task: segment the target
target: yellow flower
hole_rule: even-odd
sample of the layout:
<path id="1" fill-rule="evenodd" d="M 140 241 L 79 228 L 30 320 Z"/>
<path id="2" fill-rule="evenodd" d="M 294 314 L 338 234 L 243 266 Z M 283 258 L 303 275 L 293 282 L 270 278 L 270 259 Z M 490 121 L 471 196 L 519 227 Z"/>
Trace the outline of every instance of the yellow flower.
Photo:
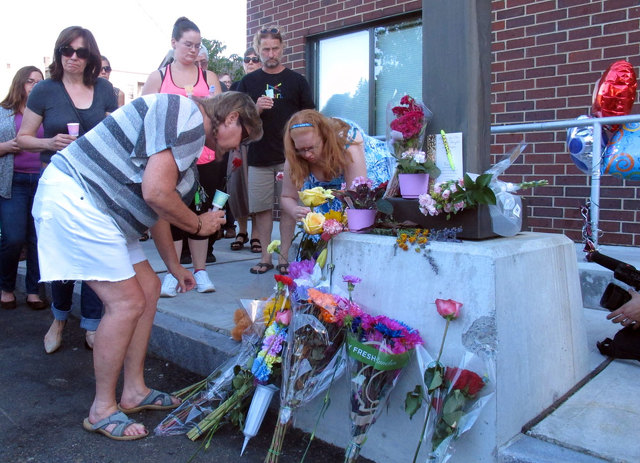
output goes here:
<path id="1" fill-rule="evenodd" d="M 268 245 L 267 252 L 271 254 L 275 252 L 278 252 L 279 254 L 279 248 L 281 244 L 281 241 L 279 240 L 274 240 Z"/>
<path id="2" fill-rule="evenodd" d="M 317 234 L 321 234 L 323 231 L 323 225 L 325 221 L 324 215 L 319 213 L 310 212 L 306 216 L 302 221 L 304 231 L 309 234 L 313 235 Z"/>
<path id="3" fill-rule="evenodd" d="M 265 323 L 269 323 L 269 326 L 271 326 L 275 320 L 275 312 L 285 309 L 290 309 L 291 305 L 289 297 L 285 298 L 284 295 L 278 295 L 277 300 L 273 297 L 269 298 L 267 302 L 263 311 L 263 319 Z"/>
<path id="4" fill-rule="evenodd" d="M 331 190 L 326 190 L 321 187 L 316 187 L 314 188 L 305 190 L 298 192 L 299 197 L 303 204 L 308 207 L 314 207 L 323 204 L 329 200 L 334 199 L 334 197 L 331 193 Z"/>
<path id="5" fill-rule="evenodd" d="M 330 210 L 330 211 L 324 214 L 326 220 L 334 219 L 341 223 L 346 224 L 346 215 L 340 211 L 332 210 Z"/>

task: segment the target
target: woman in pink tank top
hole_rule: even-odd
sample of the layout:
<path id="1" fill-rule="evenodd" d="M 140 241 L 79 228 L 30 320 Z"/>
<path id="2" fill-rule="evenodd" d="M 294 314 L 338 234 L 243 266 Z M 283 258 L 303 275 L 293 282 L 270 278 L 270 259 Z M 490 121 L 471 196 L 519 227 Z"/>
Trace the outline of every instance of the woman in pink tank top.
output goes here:
<path id="1" fill-rule="evenodd" d="M 206 97 L 210 95 L 210 86 L 214 86 L 214 95 L 221 93 L 221 87 L 217 75 L 211 71 L 201 69 L 195 63 L 201 47 L 201 35 L 197 26 L 185 17 L 180 17 L 174 25 L 171 43 L 174 53 L 174 61 L 149 76 L 142 90 L 142 95 L 154 93 L 163 93 L 176 94 L 188 97 Z M 182 252 L 183 240 L 186 236 L 191 254 L 197 291 L 203 293 L 214 292 L 215 288 L 206 271 L 208 238 L 189 234 L 172 226 L 172 235 L 178 257 Z M 190 207 L 198 214 L 206 213 L 211 207 L 211 201 L 216 189 L 221 182 L 216 173 L 220 168 L 210 161 L 215 160 L 215 153 L 205 146 L 198 165 L 200 188 Z M 177 280 L 168 272 L 163 281 L 161 292 L 162 297 L 176 297 Z"/>

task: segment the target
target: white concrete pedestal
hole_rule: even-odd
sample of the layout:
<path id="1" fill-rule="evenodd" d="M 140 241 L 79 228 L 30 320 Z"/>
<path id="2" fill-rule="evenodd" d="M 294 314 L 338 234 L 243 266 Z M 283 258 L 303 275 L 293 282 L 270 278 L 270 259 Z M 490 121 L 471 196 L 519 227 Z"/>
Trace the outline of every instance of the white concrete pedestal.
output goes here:
<path id="1" fill-rule="evenodd" d="M 375 314 L 383 314 L 403 321 L 420 331 L 432 356 L 437 354 L 445 322 L 437 313 L 434 302 L 436 298 L 456 300 L 464 304 L 461 318 L 451 323 L 443 357 L 445 365 L 457 365 L 465 351 L 491 350 L 495 363 L 496 380 L 494 397 L 487 405 L 473 428 L 458 441 L 452 463 L 496 462 L 497 449 L 520 432 L 522 426 L 559 398 L 588 373 L 587 348 L 579 279 L 573 243 L 562 234 L 523 233 L 515 237 L 457 243 L 432 242 L 427 255 L 395 248 L 393 237 L 344 233 L 333 240 L 333 285 L 342 285 L 342 275 L 349 274 L 361 277 L 363 281 L 355 288 L 354 299 Z M 414 361 L 405 370 L 392 395 L 388 412 L 384 411 L 370 432 L 361 454 L 377 462 L 411 462 L 422 424 L 424 407 L 411 421 L 403 411 L 405 394 L 418 384 L 420 374 Z M 345 447 L 349 439 L 348 390 L 346 375 L 335 383 L 331 395 L 331 406 L 320 423 L 317 433 L 318 438 Z M 296 426 L 308 431 L 313 429 L 322 396 L 297 412 Z"/>

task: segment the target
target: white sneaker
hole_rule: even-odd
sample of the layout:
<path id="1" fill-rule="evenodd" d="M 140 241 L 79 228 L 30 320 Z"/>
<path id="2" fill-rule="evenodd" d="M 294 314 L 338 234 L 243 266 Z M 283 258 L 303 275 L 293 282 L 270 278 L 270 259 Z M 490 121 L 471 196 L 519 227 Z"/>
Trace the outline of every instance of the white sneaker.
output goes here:
<path id="1" fill-rule="evenodd" d="M 206 270 L 201 270 L 194 273 L 194 277 L 196 282 L 196 288 L 197 292 L 204 293 L 215 292 L 215 287 L 213 283 L 210 279 Z"/>
<path id="2" fill-rule="evenodd" d="M 171 274 L 167 273 L 162 283 L 160 297 L 176 297 L 177 293 L 178 280 Z"/>

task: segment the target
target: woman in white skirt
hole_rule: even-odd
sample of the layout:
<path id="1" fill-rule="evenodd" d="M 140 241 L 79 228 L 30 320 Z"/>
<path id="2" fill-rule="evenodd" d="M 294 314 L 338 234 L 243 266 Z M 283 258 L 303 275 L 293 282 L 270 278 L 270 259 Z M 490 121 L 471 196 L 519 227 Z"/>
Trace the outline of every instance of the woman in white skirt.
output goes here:
<path id="1" fill-rule="evenodd" d="M 33 213 L 40 242 L 38 247 L 42 280 L 84 280 L 104 302 L 105 312 L 95 337 L 94 360 L 96 395 L 83 426 L 86 430 L 101 433 L 118 441 L 143 438 L 149 433 L 143 425 L 127 418 L 126 414 L 146 409 L 167 410 L 179 406 L 179 399 L 147 387 L 144 378 L 144 361 L 160 290 L 160 281 L 146 259 L 138 240 L 145 230 L 151 228 L 155 244 L 170 273 L 176 278 L 180 291 L 188 291 L 196 285 L 193 274 L 180 265 L 172 240 L 169 225 L 173 224 L 189 232 L 204 236 L 214 233 L 225 223 L 224 211 L 213 211 L 196 216 L 183 201 L 193 196 L 197 183 L 195 165 L 204 145 L 221 152 L 238 147 L 241 143 L 259 139 L 262 135 L 261 122 L 254 103 L 244 94 L 228 92 L 210 99 L 193 101 L 178 95 L 158 94 L 143 96 L 120 108 L 93 129 L 56 154 L 41 178 L 34 202 Z M 116 401 L 116 383 L 124 366 L 124 382 L 120 403 Z"/>

